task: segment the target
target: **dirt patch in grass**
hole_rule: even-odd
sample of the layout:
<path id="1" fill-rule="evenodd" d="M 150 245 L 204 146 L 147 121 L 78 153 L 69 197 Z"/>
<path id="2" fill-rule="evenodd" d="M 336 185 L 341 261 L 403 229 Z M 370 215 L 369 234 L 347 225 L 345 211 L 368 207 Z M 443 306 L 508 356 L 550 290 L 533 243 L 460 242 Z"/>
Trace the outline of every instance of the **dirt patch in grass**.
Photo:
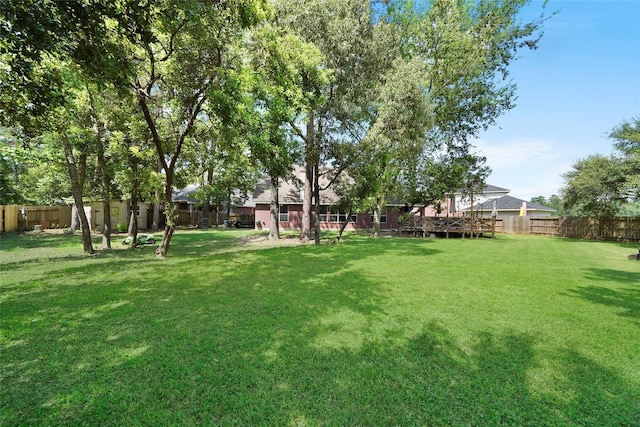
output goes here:
<path id="1" fill-rule="evenodd" d="M 298 236 L 281 236 L 281 238 L 277 240 L 270 240 L 267 235 L 249 235 L 247 236 L 243 236 L 238 238 L 238 244 L 241 246 L 255 245 L 264 246 L 292 246 L 312 244 L 313 242 L 312 240 L 308 242 L 302 242 Z"/>

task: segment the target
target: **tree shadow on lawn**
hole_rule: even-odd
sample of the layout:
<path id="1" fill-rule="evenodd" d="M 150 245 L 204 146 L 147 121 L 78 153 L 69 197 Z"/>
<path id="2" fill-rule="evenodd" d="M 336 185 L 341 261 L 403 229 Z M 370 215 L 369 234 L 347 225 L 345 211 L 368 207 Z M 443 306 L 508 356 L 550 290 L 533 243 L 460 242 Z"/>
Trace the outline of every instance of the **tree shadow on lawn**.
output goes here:
<path id="1" fill-rule="evenodd" d="M 600 283 L 607 282 L 617 285 L 633 285 L 629 288 L 618 288 L 602 286 L 581 286 L 576 289 L 568 290 L 568 295 L 575 296 L 597 304 L 619 308 L 624 310 L 620 315 L 632 318 L 636 320 L 640 320 L 640 274 L 610 269 L 596 268 L 589 268 L 585 270 L 585 277 L 590 280 Z"/>
<path id="2" fill-rule="evenodd" d="M 585 275 L 588 279 L 601 282 L 604 280 L 621 284 L 628 284 L 640 286 L 640 271 L 636 272 L 618 270 L 602 268 L 587 268 L 585 271 Z"/>
<path id="3" fill-rule="evenodd" d="M 417 324 L 395 313 L 391 300 L 393 289 L 353 266 L 353 262 L 371 254 L 371 249 L 359 244 L 326 248 L 284 247 L 226 253 L 146 264 L 138 274 L 147 280 L 136 284 L 131 275 L 114 276 L 91 297 L 92 288 L 51 286 L 54 294 L 27 295 L 3 314 L 3 361 L 0 400 L 7 426 L 33 421 L 42 424 L 120 424 L 361 425 L 540 425 L 579 424 L 586 419 L 593 425 L 634 424 L 639 410 L 637 387 L 581 355 L 561 349 L 551 355 L 536 354 L 537 341 L 531 336 L 512 331 L 501 333 L 480 332 L 465 341 L 435 320 Z M 554 360 L 553 378 L 536 387 L 531 386 L 531 371 L 539 368 L 539 358 Z M 422 255 L 434 254 L 421 244 L 412 249 L 394 248 L 399 257 L 420 249 Z M 82 279 L 88 270 L 68 270 L 69 280 Z"/>
<path id="4" fill-rule="evenodd" d="M 0 234 L 0 249 L 7 251 L 18 249 L 28 249 L 44 247 L 49 247 L 54 248 L 62 246 L 68 247 L 77 243 L 81 251 L 82 249 L 82 242 L 81 237 L 77 234 L 73 235 L 60 232 L 43 232 L 39 233 L 4 233 Z"/>
<path id="5" fill-rule="evenodd" d="M 102 413 L 97 402 L 112 396 L 110 381 L 114 379 L 113 369 L 139 358 L 141 365 L 134 364 L 134 373 L 125 367 L 123 375 L 136 377 L 139 369 L 142 383 L 151 386 L 150 392 L 138 389 L 138 385 L 116 375 L 129 388 L 158 404 L 157 396 L 146 396 L 159 391 L 151 383 L 160 382 L 162 388 L 172 386 L 161 381 L 168 376 L 171 382 L 180 381 L 174 374 L 193 365 L 211 367 L 211 357 L 225 349 L 235 355 L 234 363 L 241 362 L 245 352 L 251 353 L 267 339 L 264 333 L 281 327 L 298 331 L 305 320 L 328 307 L 351 305 L 353 310 L 370 314 L 376 305 L 367 281 L 352 277 L 346 282 L 338 277 L 345 259 L 302 248 L 275 248 L 267 250 L 220 254 L 213 256 L 176 260 L 138 265 L 137 274 L 143 271 L 144 281 L 138 282 L 124 266 L 136 267 L 131 261 L 115 260 L 109 267 L 116 267 L 123 273 L 107 276 L 105 283 L 87 282 L 98 266 L 95 262 L 44 273 L 37 293 L 24 293 L 4 304 L 2 322 L 6 335 L 2 341 L 4 365 L 2 371 L 3 383 L 11 385 L 0 392 L 2 407 L 11 408 L 16 425 L 34 416 L 42 422 L 47 419 L 57 422 L 97 422 L 110 412 Z M 204 347 L 202 355 L 193 354 L 199 352 L 199 341 Z M 78 402 L 68 403 L 72 396 L 79 396 Z M 60 412 L 68 412 L 69 419 L 61 418 Z M 32 393 L 37 384 L 44 391 Z M 194 363 L 198 357 L 206 357 L 204 362 Z M 129 353 L 134 354 L 132 358 L 121 357 Z M 69 286 L 70 282 L 87 286 Z"/>
<path id="6" fill-rule="evenodd" d="M 610 288 L 595 286 L 585 286 L 577 289 L 568 291 L 570 295 L 576 296 L 597 304 L 614 307 L 622 309 L 621 315 L 627 317 L 640 321 L 640 287 L 616 290 Z"/>

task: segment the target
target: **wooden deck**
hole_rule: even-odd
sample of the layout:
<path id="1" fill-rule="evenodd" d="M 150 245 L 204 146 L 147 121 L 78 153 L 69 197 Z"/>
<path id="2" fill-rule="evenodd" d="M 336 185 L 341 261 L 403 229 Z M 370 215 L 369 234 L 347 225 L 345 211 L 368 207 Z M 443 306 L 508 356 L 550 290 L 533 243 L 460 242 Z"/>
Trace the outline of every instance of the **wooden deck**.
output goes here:
<path id="1" fill-rule="evenodd" d="M 399 226 L 401 233 L 426 236 L 432 234 L 440 235 L 448 238 L 451 234 L 464 236 L 479 235 L 490 233 L 495 234 L 495 222 L 490 218 L 473 218 L 473 229 L 470 217 L 425 217 L 413 216 L 402 222 Z"/>

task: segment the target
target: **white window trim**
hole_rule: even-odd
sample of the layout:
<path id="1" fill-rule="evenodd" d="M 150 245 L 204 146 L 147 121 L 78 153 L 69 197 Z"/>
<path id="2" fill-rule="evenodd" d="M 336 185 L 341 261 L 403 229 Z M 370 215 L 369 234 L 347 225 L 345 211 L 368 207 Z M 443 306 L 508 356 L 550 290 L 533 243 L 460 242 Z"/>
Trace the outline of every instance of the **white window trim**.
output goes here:
<path id="1" fill-rule="evenodd" d="M 278 221 L 281 222 L 289 222 L 289 206 L 287 205 L 279 205 L 278 214 Z M 286 207 L 286 212 L 282 212 L 282 208 L 285 207 Z M 284 214 L 286 219 L 282 219 Z"/>

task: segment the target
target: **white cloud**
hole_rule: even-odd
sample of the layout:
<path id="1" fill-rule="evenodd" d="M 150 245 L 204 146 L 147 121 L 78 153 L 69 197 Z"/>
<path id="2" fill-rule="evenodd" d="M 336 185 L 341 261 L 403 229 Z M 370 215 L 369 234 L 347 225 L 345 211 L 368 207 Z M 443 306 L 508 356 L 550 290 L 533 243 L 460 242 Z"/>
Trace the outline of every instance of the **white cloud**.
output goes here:
<path id="1" fill-rule="evenodd" d="M 540 195 L 547 197 L 553 194 L 558 194 L 564 182 L 562 175 L 571 169 L 575 156 L 571 147 L 563 146 L 554 141 L 537 139 L 514 139 L 496 144 L 491 144 L 484 140 L 477 140 L 475 143 L 478 153 L 487 157 L 487 163 L 492 169 L 492 173 L 487 182 L 491 184 L 510 189 L 510 195 L 527 200 Z"/>
<path id="2" fill-rule="evenodd" d="M 493 169 L 512 168 L 520 167 L 522 165 L 553 160 L 557 160 L 561 155 L 557 143 L 547 140 L 525 139 L 519 139 L 509 140 L 498 144 L 490 143 L 481 139 L 477 139 L 475 144 L 479 154 L 486 156 L 488 165 Z"/>

